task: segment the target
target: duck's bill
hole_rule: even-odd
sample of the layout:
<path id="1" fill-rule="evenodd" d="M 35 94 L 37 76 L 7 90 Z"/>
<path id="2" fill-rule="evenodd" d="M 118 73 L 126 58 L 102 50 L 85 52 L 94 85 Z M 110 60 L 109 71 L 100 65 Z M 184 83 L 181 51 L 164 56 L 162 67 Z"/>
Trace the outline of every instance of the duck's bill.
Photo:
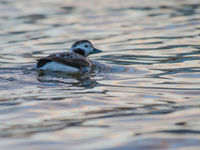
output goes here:
<path id="1" fill-rule="evenodd" d="M 91 53 L 92 54 L 94 54 L 102 52 L 102 51 L 98 49 L 94 49 Z"/>

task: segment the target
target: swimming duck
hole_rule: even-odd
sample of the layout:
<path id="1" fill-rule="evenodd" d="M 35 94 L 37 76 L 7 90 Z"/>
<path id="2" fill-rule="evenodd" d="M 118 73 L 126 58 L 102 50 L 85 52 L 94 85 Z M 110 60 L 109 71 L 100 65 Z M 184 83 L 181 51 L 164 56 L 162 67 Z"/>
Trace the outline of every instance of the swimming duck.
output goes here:
<path id="1" fill-rule="evenodd" d="M 72 73 L 81 71 L 86 70 L 90 70 L 90 69 L 92 66 L 92 62 L 86 57 L 92 54 L 103 52 L 102 51 L 95 48 L 94 47 L 90 41 L 86 40 L 79 40 L 81 41 L 76 41 L 71 47 L 69 52 L 65 52 L 57 53 L 52 54 L 46 57 L 41 58 L 37 61 L 36 68 L 38 70 L 60 71 L 65 72 Z"/>

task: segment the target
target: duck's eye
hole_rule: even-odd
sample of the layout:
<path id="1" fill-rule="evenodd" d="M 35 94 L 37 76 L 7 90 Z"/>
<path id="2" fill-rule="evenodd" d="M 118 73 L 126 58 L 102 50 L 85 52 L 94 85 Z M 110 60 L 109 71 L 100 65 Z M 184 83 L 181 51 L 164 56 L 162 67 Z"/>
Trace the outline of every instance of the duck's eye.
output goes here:
<path id="1" fill-rule="evenodd" d="M 86 49 L 88 46 L 89 45 L 85 45 Z"/>

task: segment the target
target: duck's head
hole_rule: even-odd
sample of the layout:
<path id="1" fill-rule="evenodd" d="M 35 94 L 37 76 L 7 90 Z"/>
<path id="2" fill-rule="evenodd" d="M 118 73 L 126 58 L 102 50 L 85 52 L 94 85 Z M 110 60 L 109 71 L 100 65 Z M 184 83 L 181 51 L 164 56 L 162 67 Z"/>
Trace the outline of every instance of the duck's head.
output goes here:
<path id="1" fill-rule="evenodd" d="M 76 41 L 71 47 L 70 52 L 78 53 L 79 54 L 85 57 L 89 56 L 88 55 L 102 52 L 102 51 L 95 48 L 93 46 L 91 42 L 87 40 L 79 40 L 81 41 Z"/>

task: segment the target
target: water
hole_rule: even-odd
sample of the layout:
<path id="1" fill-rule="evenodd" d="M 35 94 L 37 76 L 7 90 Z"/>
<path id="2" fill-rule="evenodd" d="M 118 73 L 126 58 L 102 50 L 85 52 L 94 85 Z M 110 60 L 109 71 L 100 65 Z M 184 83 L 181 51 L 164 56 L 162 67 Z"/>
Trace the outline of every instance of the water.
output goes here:
<path id="1" fill-rule="evenodd" d="M 52 0 L 34 0 L 30 1 L 24 0 L 0 0 L 0 106 L 0 136 L 1 140 L 0 148 L 9 150 L 16 149 L 25 150 L 42 149 L 40 150 L 69 149 L 110 149 L 114 150 L 129 149 L 200 149 L 200 143 L 200 67 L 200 0 L 173 0 L 169 1 L 163 0 L 129 0 L 125 1 L 119 0 L 103 0 L 99 1 L 79 0 L 74 1 Z M 33 69 L 37 59 L 52 53 L 65 51 L 75 41 L 81 39 L 90 39 L 95 46 L 105 52 L 89 57 L 100 63 L 106 64 L 111 70 L 87 76 L 72 76 L 49 74 L 41 76 Z"/>

